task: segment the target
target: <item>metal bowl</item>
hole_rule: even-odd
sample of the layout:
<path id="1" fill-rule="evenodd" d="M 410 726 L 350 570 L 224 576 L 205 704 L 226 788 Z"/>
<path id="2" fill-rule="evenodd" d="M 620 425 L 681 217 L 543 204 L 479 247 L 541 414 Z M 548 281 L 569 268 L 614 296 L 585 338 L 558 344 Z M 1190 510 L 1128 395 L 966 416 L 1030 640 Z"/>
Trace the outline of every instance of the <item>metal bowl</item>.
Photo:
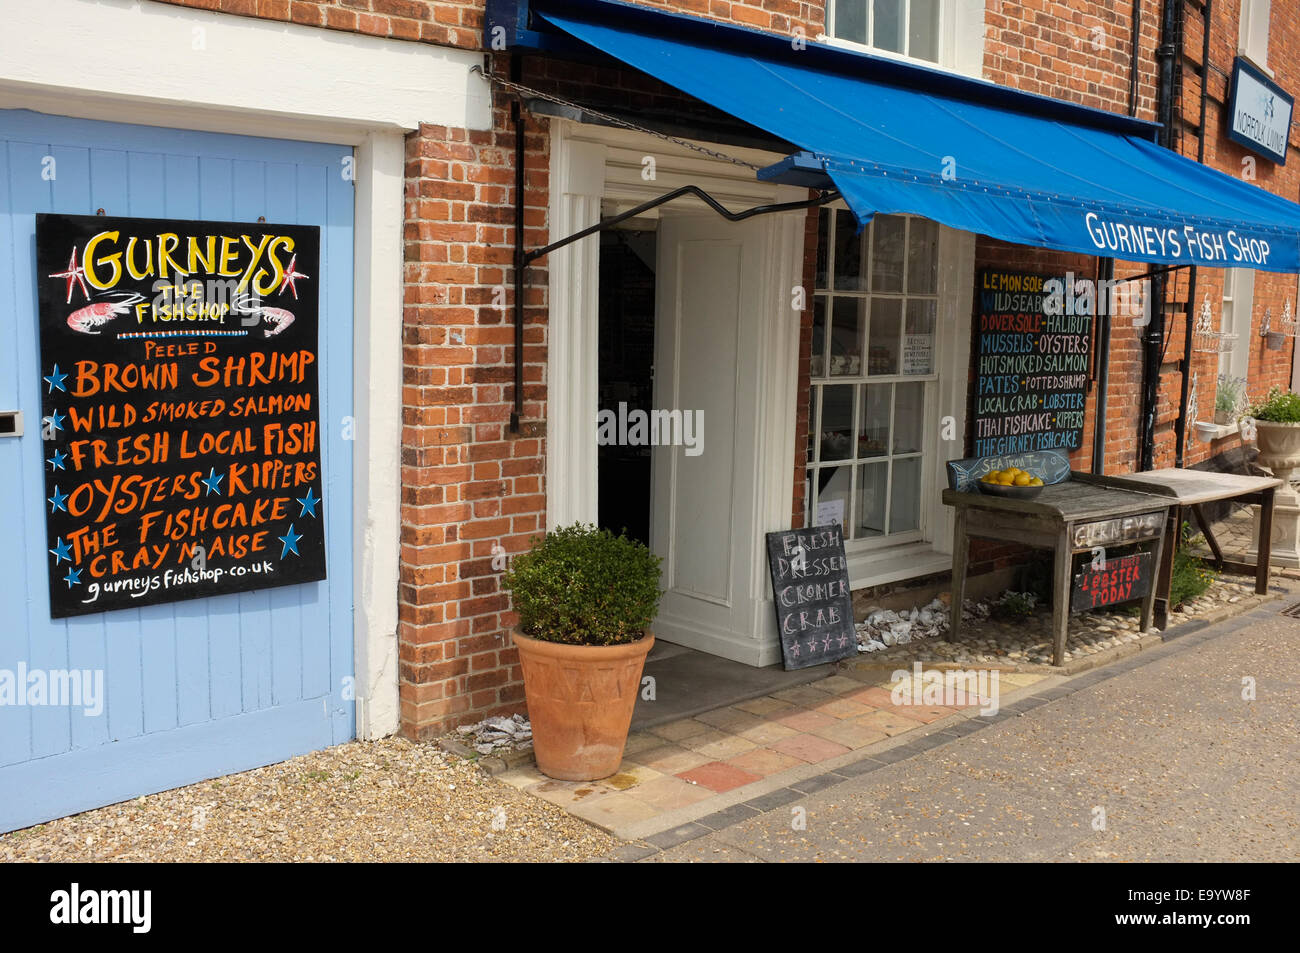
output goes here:
<path id="1" fill-rule="evenodd" d="M 989 495 L 1020 499 L 1032 499 L 1036 497 L 1044 490 L 1046 486 L 1011 486 L 985 483 L 980 481 L 975 482 L 980 492 Z"/>

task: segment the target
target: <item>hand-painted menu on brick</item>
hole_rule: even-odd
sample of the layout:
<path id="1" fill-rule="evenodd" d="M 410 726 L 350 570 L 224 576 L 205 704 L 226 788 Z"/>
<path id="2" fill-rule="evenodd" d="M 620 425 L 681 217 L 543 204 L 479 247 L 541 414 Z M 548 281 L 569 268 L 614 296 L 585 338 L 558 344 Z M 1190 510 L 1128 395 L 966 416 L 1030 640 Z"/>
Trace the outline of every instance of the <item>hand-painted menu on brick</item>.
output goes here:
<path id="1" fill-rule="evenodd" d="M 38 214 L 36 227 L 40 328 L 42 429 L 51 614 L 56 618 L 320 580 L 326 577 L 319 398 L 318 307 L 319 228 L 311 227 Z"/>
<path id="2" fill-rule="evenodd" d="M 977 291 L 976 371 L 973 422 L 973 456 L 977 457 L 1053 449 L 1076 449 L 1081 445 L 1093 315 L 1092 298 L 1076 295 L 1061 278 L 994 270 L 981 271 Z"/>
<path id="3" fill-rule="evenodd" d="M 855 656 L 857 647 L 842 531 L 838 524 L 806 529 L 780 531 L 766 534 L 769 564 L 784 662 L 788 671 Z"/>

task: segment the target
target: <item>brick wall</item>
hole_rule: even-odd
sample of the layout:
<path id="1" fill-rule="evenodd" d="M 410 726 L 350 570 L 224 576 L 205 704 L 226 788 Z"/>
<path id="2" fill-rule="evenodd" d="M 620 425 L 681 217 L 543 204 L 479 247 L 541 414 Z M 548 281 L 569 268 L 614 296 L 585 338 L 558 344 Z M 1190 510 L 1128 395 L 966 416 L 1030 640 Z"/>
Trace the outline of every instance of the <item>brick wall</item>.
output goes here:
<path id="1" fill-rule="evenodd" d="M 523 551 L 532 535 L 544 529 L 545 266 L 531 267 L 524 295 L 525 427 L 520 435 L 510 434 L 514 350 L 511 317 L 514 195 L 513 142 L 507 101 L 497 98 L 495 130 L 480 132 L 424 125 L 407 139 L 403 362 L 402 543 L 400 572 L 399 639 L 402 722 L 408 733 L 426 738 L 465 718 L 519 710 L 523 695 L 517 659 L 508 642 L 509 600 L 499 587 L 500 554 Z M 525 171 L 525 239 L 529 247 L 544 243 L 549 144 L 543 129 L 530 122 Z"/>

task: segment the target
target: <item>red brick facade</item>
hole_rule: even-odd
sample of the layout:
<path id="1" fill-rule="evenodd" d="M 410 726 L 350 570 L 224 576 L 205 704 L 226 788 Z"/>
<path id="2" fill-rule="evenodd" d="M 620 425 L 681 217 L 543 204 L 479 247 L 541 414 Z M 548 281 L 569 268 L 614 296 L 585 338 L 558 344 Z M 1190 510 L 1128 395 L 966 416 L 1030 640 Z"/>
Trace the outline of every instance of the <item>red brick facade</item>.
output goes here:
<path id="1" fill-rule="evenodd" d="M 424 126 L 407 140 L 400 630 L 400 688 L 404 731 L 422 739 L 491 713 L 521 710 L 523 698 L 517 659 L 509 644 L 510 602 L 498 583 L 501 555 L 520 552 L 545 525 L 546 339 L 546 262 L 530 267 L 526 296 L 524 433 L 510 434 L 513 352 L 511 317 L 514 193 L 514 135 L 509 98 L 497 93 L 491 132 Z M 990 81 L 1115 112 L 1129 112 L 1133 55 L 1131 3 L 1082 0 L 986 0 L 983 73 Z M 160 0 L 201 9 L 476 50 L 483 49 L 483 0 Z M 1137 464 L 1143 357 L 1139 329 L 1116 319 L 1111 338 L 1105 453 L 1108 470 L 1119 471 Z M 529 57 L 524 83 L 603 103 L 621 98 L 638 106 L 701 108 L 639 74 Z M 1223 135 L 1226 79 L 1235 56 L 1239 0 L 1214 3 L 1205 162 L 1238 176 L 1246 153 Z M 822 0 L 672 0 L 647 5 L 813 38 L 823 31 Z M 526 114 L 525 244 L 534 248 L 547 240 L 549 138 L 546 118 Z M 791 519 L 802 522 L 817 216 L 808 216 L 804 281 L 809 292 L 800 344 L 800 398 L 795 408 L 795 488 Z M 1096 275 L 1097 259 L 1020 247 L 980 238 L 975 266 Z M 1199 4 L 1187 3 L 1178 138 L 1181 153 L 1196 157 L 1201 39 Z M 1170 314 L 1171 339 L 1161 377 L 1155 465 L 1172 465 L 1181 378 L 1174 364 L 1182 355 L 1182 318 Z M 1142 119 L 1156 116 L 1160 3 L 1143 4 L 1134 110 Z M 1270 63 L 1282 87 L 1296 89 L 1298 67 L 1282 51 L 1300 49 L 1300 10 L 1274 3 Z M 1270 352 L 1251 334 L 1251 397 L 1290 380 L 1292 343 Z M 1254 319 L 1295 299 L 1296 277 L 1260 273 L 1255 286 Z M 1257 184 L 1293 200 L 1300 191 L 1300 161 L 1278 169 L 1262 158 L 1256 164 Z M 1196 354 L 1202 420 L 1212 412 L 1217 356 Z M 1095 388 L 1091 389 L 1078 468 L 1090 469 L 1095 438 Z M 1221 305 L 1223 272 L 1202 268 L 1195 293 Z M 1211 446 L 1190 438 L 1184 463 L 1197 464 L 1235 445 L 1235 437 Z M 1187 294 L 1184 272 L 1171 288 L 1171 301 Z M 1118 276 L 1148 270 L 1117 263 Z M 506 56 L 494 66 L 504 76 Z"/>

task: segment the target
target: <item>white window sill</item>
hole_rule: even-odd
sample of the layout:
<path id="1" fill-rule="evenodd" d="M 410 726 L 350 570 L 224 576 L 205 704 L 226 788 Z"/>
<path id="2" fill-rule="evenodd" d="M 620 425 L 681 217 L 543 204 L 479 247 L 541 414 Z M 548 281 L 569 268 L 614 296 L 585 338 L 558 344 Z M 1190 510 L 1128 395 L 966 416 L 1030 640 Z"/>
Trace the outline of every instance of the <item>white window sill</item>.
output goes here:
<path id="1" fill-rule="evenodd" d="M 1196 421 L 1194 425 L 1198 438 L 1205 442 L 1209 442 L 1223 439 L 1235 435 L 1239 432 L 1239 423 L 1235 422 L 1228 424 L 1219 424 L 1209 421 Z"/>
<path id="2" fill-rule="evenodd" d="M 952 554 L 937 552 L 931 543 L 919 542 L 856 553 L 847 553 L 850 589 L 854 590 L 951 570 L 952 566 Z"/>

